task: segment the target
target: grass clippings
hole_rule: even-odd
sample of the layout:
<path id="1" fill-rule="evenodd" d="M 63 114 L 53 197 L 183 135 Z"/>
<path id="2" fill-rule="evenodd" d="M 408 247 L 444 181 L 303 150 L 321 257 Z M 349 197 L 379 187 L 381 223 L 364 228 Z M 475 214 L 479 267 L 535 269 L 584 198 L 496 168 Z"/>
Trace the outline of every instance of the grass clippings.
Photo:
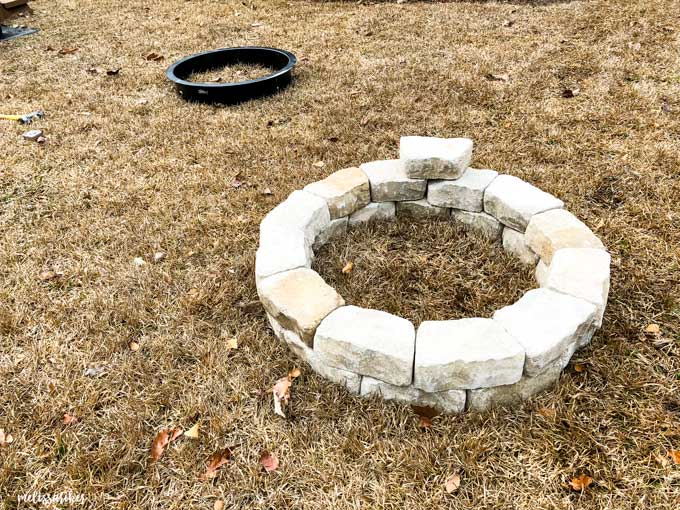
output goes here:
<path id="1" fill-rule="evenodd" d="M 678 469 L 667 453 L 680 450 L 680 147 L 680 66 L 677 3 L 671 0 L 466 2 L 185 1 L 123 2 L 118 0 L 37 2 L 21 23 L 42 29 L 38 34 L 1 43 L 0 86 L 3 114 L 45 110 L 48 116 L 31 127 L 45 131 L 44 145 L 21 139 L 25 126 L 0 121 L 0 428 L 14 439 L 0 446 L 0 501 L 14 509 L 21 494 L 73 492 L 84 497 L 88 508 L 208 508 L 218 499 L 228 508 L 422 509 L 427 508 L 676 510 L 680 499 Z M 271 386 L 299 362 L 270 332 L 256 294 L 253 269 L 260 219 L 291 192 L 340 168 L 397 156 L 400 135 L 472 136 L 476 145 L 473 165 L 519 176 L 565 201 L 567 208 L 592 228 L 612 253 L 612 285 L 603 327 L 573 361 L 588 366 L 583 373 L 566 368 L 559 387 L 512 410 L 437 417 L 425 432 L 408 406 L 352 396 L 303 367 L 284 419 L 273 414 Z M 299 58 L 293 85 L 276 96 L 226 108 L 184 103 L 163 75 L 167 64 L 200 50 L 239 45 L 275 46 L 293 51 Z M 158 461 L 151 462 L 149 448 L 158 430 L 192 425 L 201 420 L 201 439 L 175 441 Z M 199 480 L 212 453 L 233 444 L 233 459 L 208 480 Z M 258 462 L 265 449 L 283 460 L 277 472 L 265 474 Z M 596 481 L 584 491 L 572 491 L 568 481 L 585 473 Z M 444 486 L 453 473 L 460 473 L 460 487 L 449 495 Z M 78 422 L 64 427 L 61 421 L 65 412 L 78 413 Z M 657 323 L 662 337 L 650 339 L 642 330 Z M 411 314 L 428 308 L 425 301 L 399 311 Z M 237 339 L 238 349 L 224 348 L 229 338 Z M 486 79 L 489 74 L 509 76 L 507 81 Z M 74 47 L 79 51 L 60 56 L 59 49 Z M 431 271 L 431 278 L 446 279 L 446 273 Z M 165 60 L 145 59 L 153 51 Z"/>

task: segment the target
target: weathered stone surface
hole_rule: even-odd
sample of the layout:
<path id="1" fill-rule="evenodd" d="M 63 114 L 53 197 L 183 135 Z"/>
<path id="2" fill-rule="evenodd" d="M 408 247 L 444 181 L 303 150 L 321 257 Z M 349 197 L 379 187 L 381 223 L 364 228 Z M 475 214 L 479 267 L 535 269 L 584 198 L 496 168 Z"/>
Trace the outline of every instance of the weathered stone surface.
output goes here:
<path id="1" fill-rule="evenodd" d="M 395 219 L 395 202 L 385 202 L 375 203 L 371 202 L 365 207 L 352 214 L 349 218 L 349 225 L 350 227 L 361 223 L 373 221 L 390 221 Z"/>
<path id="2" fill-rule="evenodd" d="M 453 390 L 430 393 L 420 390 L 412 386 L 395 386 L 373 378 L 364 376 L 362 379 L 361 386 L 361 396 L 367 396 L 378 395 L 387 400 L 394 400 L 409 404 L 433 408 L 446 413 L 458 413 L 464 410 L 466 398 L 466 392 L 463 390 Z"/>
<path id="3" fill-rule="evenodd" d="M 534 377 L 523 376 L 520 381 L 514 384 L 481 389 L 469 390 L 467 397 L 467 408 L 476 411 L 484 411 L 494 407 L 509 406 L 513 406 L 538 394 L 548 389 L 557 383 L 563 368 L 560 362 L 556 361 L 549 365 L 540 373 Z"/>
<path id="4" fill-rule="evenodd" d="M 451 213 L 452 220 L 462 223 L 467 229 L 474 231 L 490 239 L 495 240 L 500 238 L 502 233 L 503 225 L 490 215 L 483 212 L 481 213 L 477 213 L 453 209 Z"/>
<path id="5" fill-rule="evenodd" d="M 424 321 L 417 330 L 414 376 L 414 386 L 428 392 L 435 392 L 453 389 L 469 389 L 511 384 L 517 382 L 522 376 L 524 364 L 524 349 L 499 323 L 491 319 L 477 318 L 443 321 Z"/>
<path id="6" fill-rule="evenodd" d="M 260 245 L 256 253 L 255 273 L 257 282 L 269 276 L 290 270 L 305 267 L 310 268 L 313 258 L 312 249 L 308 246 L 304 231 L 296 229 L 290 231 L 281 231 L 279 236 L 268 236 L 266 244 Z"/>
<path id="7" fill-rule="evenodd" d="M 502 223 L 520 232 L 524 232 L 533 215 L 549 210 L 563 207 L 563 202 L 555 197 L 514 176 L 506 175 L 500 175 L 485 189 L 484 200 L 484 210 L 492 215 Z"/>
<path id="8" fill-rule="evenodd" d="M 484 192 L 491 182 L 497 177 L 498 173 L 493 170 L 468 168 L 459 179 L 453 180 L 437 180 L 428 182 L 427 200 L 434 205 L 442 207 L 447 207 L 464 210 L 472 212 L 482 212 Z"/>
<path id="9" fill-rule="evenodd" d="M 405 217 L 417 220 L 424 219 L 432 219 L 436 218 L 447 219 L 450 217 L 450 209 L 447 208 L 434 206 L 425 199 L 414 201 L 404 201 L 396 203 L 396 213 L 397 217 Z"/>
<path id="10" fill-rule="evenodd" d="M 538 255 L 526 244 L 525 234 L 524 234 L 509 227 L 504 227 L 502 235 L 502 243 L 505 250 L 517 258 L 523 263 L 529 265 L 536 265 L 539 259 Z"/>
<path id="11" fill-rule="evenodd" d="M 584 299 L 597 307 L 596 327 L 601 326 L 605 308 L 607 303 L 610 283 L 610 268 L 611 256 L 605 251 L 600 249 L 584 248 L 566 248 L 558 250 L 554 255 L 544 282 L 543 286 L 576 297 Z"/>
<path id="12" fill-rule="evenodd" d="M 305 186 L 304 190 L 326 200 L 331 219 L 339 218 L 348 215 L 370 203 L 370 188 L 368 178 L 360 168 L 347 168 L 335 172 L 325 179 Z"/>
<path id="13" fill-rule="evenodd" d="M 538 374 L 549 364 L 561 356 L 576 344 L 589 341 L 593 333 L 593 327 L 596 317 L 596 307 L 587 301 L 546 289 L 542 288 L 529 291 L 522 298 L 512 305 L 502 308 L 494 313 L 493 319 L 498 322 L 524 347 L 526 355 L 524 371 L 526 375 L 533 376 Z"/>
<path id="14" fill-rule="evenodd" d="M 342 236 L 346 234 L 348 229 L 348 217 L 343 217 L 341 218 L 333 219 L 325 229 L 317 235 L 313 247 L 314 251 L 318 250 L 322 246 L 331 240 Z"/>
<path id="15" fill-rule="evenodd" d="M 292 232 L 298 230 L 304 233 L 307 246 L 311 247 L 317 235 L 327 227 L 330 221 L 330 216 L 325 200 L 308 192 L 296 190 L 286 200 L 277 206 L 265 216 L 260 225 L 260 245 L 265 246 L 279 242 L 283 233 Z"/>
<path id="16" fill-rule="evenodd" d="M 412 178 L 437 179 L 456 179 L 462 175 L 469 165 L 472 157 L 473 144 L 472 140 L 465 138 L 445 138 L 410 136 L 405 136 L 400 139 L 400 159 L 404 161 L 405 170 L 407 175 Z"/>
<path id="17" fill-rule="evenodd" d="M 315 332 L 318 325 L 328 314 L 337 308 L 344 305 L 344 300 L 332 287 L 328 286 L 316 272 L 310 269 L 304 268 L 277 274 L 261 280 L 258 289 L 260 299 L 265 309 L 283 328 L 291 330 L 300 336 L 307 345 L 312 346 Z"/>
<path id="18" fill-rule="evenodd" d="M 309 364 L 313 371 L 332 382 L 342 385 L 351 393 L 358 394 L 360 390 L 361 376 L 354 373 L 329 366 L 323 363 L 315 352 L 303 342 L 299 335 L 291 331 L 284 328 L 271 316 L 267 314 L 269 322 L 276 336 L 287 344 L 291 351 L 299 358 Z"/>
<path id="19" fill-rule="evenodd" d="M 534 215 L 531 219 L 526 230 L 526 243 L 549 265 L 556 250 L 564 248 L 592 248 L 604 250 L 604 246 L 598 237 L 594 235 L 588 227 L 567 210 L 557 209 Z"/>
<path id="20" fill-rule="evenodd" d="M 415 341 L 415 328 L 409 321 L 382 311 L 361 308 L 354 306 L 345 306 L 336 310 L 323 320 L 317 330 L 314 342 L 315 350 L 326 364 L 363 375 L 367 375 L 398 386 L 405 386 L 411 384 Z"/>
<path id="21" fill-rule="evenodd" d="M 370 182 L 371 202 L 408 201 L 419 200 L 424 198 L 427 186 L 427 181 L 423 179 L 411 179 L 406 174 L 403 161 L 399 160 L 383 160 L 363 164 L 359 167 L 365 172 Z"/>
<path id="22" fill-rule="evenodd" d="M 535 278 L 540 287 L 544 287 L 549 267 L 543 260 L 539 260 L 535 270 Z"/>

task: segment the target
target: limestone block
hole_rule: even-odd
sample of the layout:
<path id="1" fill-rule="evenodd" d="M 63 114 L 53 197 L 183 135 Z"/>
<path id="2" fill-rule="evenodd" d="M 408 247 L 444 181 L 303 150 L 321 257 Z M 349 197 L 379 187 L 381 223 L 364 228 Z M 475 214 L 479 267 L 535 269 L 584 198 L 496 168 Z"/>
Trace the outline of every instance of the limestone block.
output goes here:
<path id="1" fill-rule="evenodd" d="M 490 239 L 495 240 L 500 238 L 503 229 L 503 225 L 490 215 L 483 212 L 479 213 L 453 209 L 451 213 L 452 220 L 463 224 L 468 229 L 484 236 Z"/>
<path id="2" fill-rule="evenodd" d="M 374 203 L 372 202 L 362 209 L 358 210 L 349 217 L 349 226 L 351 227 L 362 223 L 376 221 L 391 221 L 395 219 L 395 202 L 384 202 Z"/>
<path id="3" fill-rule="evenodd" d="M 307 242 L 305 234 L 302 230 L 295 229 L 287 232 L 282 231 L 278 236 L 268 236 L 265 244 L 261 244 L 256 253 L 256 261 L 255 266 L 256 282 L 259 283 L 262 279 L 275 274 L 303 267 L 310 268 L 313 260 L 313 253 Z"/>
<path id="4" fill-rule="evenodd" d="M 366 376 L 362 378 L 361 387 L 361 395 L 366 397 L 374 395 L 378 395 L 387 400 L 393 400 L 413 405 L 428 407 L 438 410 L 445 413 L 460 413 L 465 409 L 466 393 L 464 390 L 453 390 L 430 393 L 420 390 L 412 386 L 395 386 L 373 378 Z"/>
<path id="5" fill-rule="evenodd" d="M 465 138 L 444 138 L 413 136 L 405 136 L 400 139 L 400 158 L 404 163 L 406 173 L 410 178 L 433 179 L 456 179 L 460 177 L 470 164 L 472 156 L 473 146 L 472 140 Z"/>
<path id="6" fill-rule="evenodd" d="M 323 320 L 317 330 L 314 342 L 315 350 L 323 361 L 328 365 L 375 378 L 399 386 L 405 386 L 411 384 L 415 341 L 415 328 L 409 321 L 382 311 L 361 308 L 354 306 L 346 306 L 336 310 Z"/>
<path id="7" fill-rule="evenodd" d="M 331 220 L 346 216 L 367 205 L 370 201 L 370 188 L 368 178 L 360 168 L 347 168 L 335 172 L 325 179 L 305 186 L 304 190 L 326 200 Z"/>
<path id="8" fill-rule="evenodd" d="M 403 161 L 398 160 L 388 160 L 376 161 L 362 164 L 360 167 L 368 177 L 370 184 L 371 198 L 371 202 L 410 201 L 419 200 L 424 198 L 427 186 L 427 181 L 423 179 L 415 179 L 409 178 L 406 174 Z"/>
<path id="9" fill-rule="evenodd" d="M 561 209 L 556 209 L 537 214 L 532 217 L 526 229 L 526 243 L 549 265 L 556 250 L 564 248 L 592 248 L 604 250 L 604 246 L 598 237 L 594 235 L 588 227 L 568 211 Z"/>
<path id="10" fill-rule="evenodd" d="M 459 320 L 437 321 L 424 321 L 417 330 L 414 376 L 414 386 L 428 392 L 435 392 L 453 389 L 469 389 L 511 384 L 517 382 L 522 376 L 524 364 L 524 349 L 499 323 L 491 319 L 479 318 L 468 318 Z"/>
<path id="11" fill-rule="evenodd" d="M 535 270 L 535 278 L 540 287 L 544 287 L 549 267 L 543 260 L 539 260 Z"/>
<path id="12" fill-rule="evenodd" d="M 509 227 L 504 227 L 502 235 L 502 240 L 503 248 L 522 262 L 527 265 L 536 265 L 539 259 L 538 255 L 526 244 L 525 234 L 517 231 Z"/>
<path id="13" fill-rule="evenodd" d="M 541 285 L 550 289 L 584 299 L 597 307 L 596 327 L 601 326 L 605 308 L 607 303 L 610 283 L 610 268 L 611 256 L 605 251 L 600 249 L 586 248 L 565 248 L 559 250 L 554 254 L 543 285 Z"/>
<path id="14" fill-rule="evenodd" d="M 396 213 L 397 217 L 404 217 L 411 218 L 415 220 L 430 219 L 440 218 L 441 219 L 448 219 L 450 216 L 450 209 L 433 205 L 425 199 L 414 201 L 408 201 L 396 202 Z"/>
<path id="15" fill-rule="evenodd" d="M 447 207 L 464 210 L 472 212 L 482 212 L 484 192 L 491 182 L 497 177 L 498 173 L 493 170 L 468 168 L 459 179 L 453 180 L 437 180 L 428 182 L 427 200 L 434 205 L 442 207 Z"/>
<path id="16" fill-rule="evenodd" d="M 264 279 L 259 283 L 258 292 L 262 303 L 266 311 L 283 327 L 297 333 L 307 345 L 312 346 L 315 332 L 318 325 L 333 310 L 344 305 L 344 300 L 332 287 L 328 286 L 316 272 L 310 269 L 302 268 L 277 274 Z"/>
<path id="17" fill-rule="evenodd" d="M 485 189 L 484 200 L 484 210 L 506 225 L 520 232 L 524 232 L 532 216 L 548 210 L 562 208 L 564 204 L 562 201 L 524 181 L 516 177 L 508 175 L 500 175 Z"/>
<path id="18" fill-rule="evenodd" d="M 348 217 L 343 217 L 341 218 L 333 219 L 326 228 L 317 235 L 313 247 L 314 251 L 316 251 L 321 247 L 331 240 L 338 238 L 346 234 L 348 229 Z"/>
<path id="19" fill-rule="evenodd" d="M 325 200 L 308 192 L 296 190 L 286 200 L 277 206 L 267 214 L 260 224 L 260 245 L 276 244 L 281 238 L 282 234 L 293 233 L 298 230 L 304 233 L 307 246 L 311 247 L 317 235 L 328 227 L 330 216 Z"/>
<path id="20" fill-rule="evenodd" d="M 523 346 L 526 354 L 524 372 L 528 376 L 537 375 L 549 364 L 579 343 L 590 340 L 593 333 L 593 326 L 596 319 L 596 307 L 587 301 L 547 289 L 543 288 L 528 291 L 522 298 L 512 305 L 502 308 L 494 313 L 493 319 L 501 324 L 509 334 Z"/>

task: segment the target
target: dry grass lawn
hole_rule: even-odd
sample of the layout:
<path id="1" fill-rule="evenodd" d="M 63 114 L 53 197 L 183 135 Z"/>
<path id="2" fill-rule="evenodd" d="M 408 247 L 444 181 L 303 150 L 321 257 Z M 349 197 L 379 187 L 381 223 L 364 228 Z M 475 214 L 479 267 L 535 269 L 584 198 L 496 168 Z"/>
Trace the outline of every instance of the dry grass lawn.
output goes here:
<path id="1" fill-rule="evenodd" d="M 40 34 L 0 44 L 0 99 L 6 114 L 45 109 L 46 145 L 21 140 L 22 125 L 0 122 L 0 425 L 15 441 L 0 448 L 0 508 L 17 509 L 20 494 L 83 494 L 86 509 L 210 509 L 220 497 L 229 509 L 641 509 L 670 510 L 680 508 L 680 468 L 667 455 L 680 447 L 680 40 L 677 0 L 353 3 L 284 0 L 34 1 L 35 14 L 20 22 L 41 28 Z M 259 221 L 287 194 L 342 167 L 396 155 L 400 134 L 471 136 L 476 142 L 474 165 L 517 175 L 557 195 L 604 240 L 613 257 L 611 296 L 603 328 L 565 371 L 559 387 L 515 409 L 435 418 L 433 428 L 423 432 L 409 407 L 354 397 L 306 369 L 296 382 L 288 421 L 273 416 L 269 387 L 298 361 L 269 331 L 254 288 L 253 268 Z M 490 248 L 453 243 L 449 267 L 437 256 L 446 238 L 432 230 L 412 231 L 396 225 L 396 237 L 378 230 L 373 244 L 358 244 L 363 234 L 330 248 L 319 262 L 330 279 L 346 259 L 357 259 L 356 280 L 342 287 L 349 301 L 372 303 L 412 317 L 443 314 L 451 296 L 468 294 L 471 283 L 446 272 L 465 271 L 483 287 L 458 313 L 486 313 L 487 307 L 505 304 L 489 275 L 500 274 L 504 293 L 520 292 L 524 276 L 503 274 L 515 267 Z M 294 86 L 276 97 L 229 108 L 184 104 L 164 78 L 164 68 L 177 58 L 206 48 L 260 43 L 292 50 L 300 59 Z M 169 426 L 189 427 L 200 419 L 202 437 L 174 442 L 159 462 L 149 463 L 149 447 L 157 431 Z M 412 302 L 395 300 L 389 291 L 405 284 L 404 269 L 434 283 L 432 293 L 421 287 Z M 234 459 L 211 481 L 198 480 L 211 452 L 234 445 Z M 380 268 L 382 301 L 361 281 L 371 263 Z M 282 463 L 277 472 L 264 473 L 257 462 L 262 449 L 274 452 Z M 595 480 L 582 494 L 567 488 L 567 481 L 583 472 Z M 462 476 L 459 491 L 447 495 L 443 482 L 455 471 Z M 662 338 L 645 338 L 641 331 L 651 322 L 661 326 Z M 77 424 L 62 425 L 64 412 L 79 416 Z M 226 351 L 226 341 L 235 336 L 239 349 Z M 378 249 L 398 239 L 404 249 Z M 151 51 L 164 56 L 164 62 L 145 59 Z M 168 254 L 159 264 L 151 261 L 158 250 Z M 581 92 L 573 98 L 561 97 L 566 88 Z M 408 239 L 431 242 L 430 251 Z M 488 79 L 488 75 L 508 75 L 509 81 Z M 480 264 L 464 261 L 471 252 Z"/>

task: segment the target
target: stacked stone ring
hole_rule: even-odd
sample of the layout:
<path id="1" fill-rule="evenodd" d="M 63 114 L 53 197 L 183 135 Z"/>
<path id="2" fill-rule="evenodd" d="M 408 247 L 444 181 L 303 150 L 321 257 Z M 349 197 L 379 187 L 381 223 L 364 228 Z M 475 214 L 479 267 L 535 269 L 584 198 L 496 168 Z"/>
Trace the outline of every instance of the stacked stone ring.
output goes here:
<path id="1" fill-rule="evenodd" d="M 595 331 L 601 327 L 609 292 L 610 256 L 598 236 L 567 210 L 561 200 L 514 176 L 498 174 L 495 170 L 470 168 L 473 148 L 472 140 L 408 136 L 401 138 L 399 159 L 365 163 L 356 168 L 343 169 L 294 193 L 267 214 L 261 223 L 255 270 L 258 294 L 274 334 L 321 376 L 345 386 L 350 392 L 435 408 L 450 413 L 516 404 L 554 385 L 576 350 L 589 344 Z M 447 218 L 494 240 L 524 263 L 534 265 L 538 288 L 526 292 L 516 303 L 497 310 L 492 317 L 424 322 L 416 329 L 409 320 L 384 312 L 350 305 L 311 268 L 315 250 L 355 226 L 369 221 L 392 220 L 398 217 L 412 219 Z"/>

